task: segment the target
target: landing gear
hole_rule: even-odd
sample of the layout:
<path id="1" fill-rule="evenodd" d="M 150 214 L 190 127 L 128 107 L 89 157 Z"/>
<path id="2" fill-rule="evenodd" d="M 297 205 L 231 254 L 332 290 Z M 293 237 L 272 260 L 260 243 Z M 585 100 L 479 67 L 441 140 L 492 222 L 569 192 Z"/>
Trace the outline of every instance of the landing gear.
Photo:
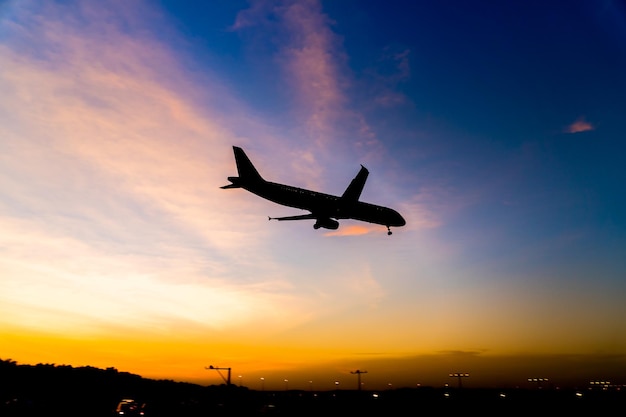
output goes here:
<path id="1" fill-rule="evenodd" d="M 387 226 L 387 230 L 388 230 L 387 234 L 390 235 L 392 235 L 392 233 L 389 226 Z"/>

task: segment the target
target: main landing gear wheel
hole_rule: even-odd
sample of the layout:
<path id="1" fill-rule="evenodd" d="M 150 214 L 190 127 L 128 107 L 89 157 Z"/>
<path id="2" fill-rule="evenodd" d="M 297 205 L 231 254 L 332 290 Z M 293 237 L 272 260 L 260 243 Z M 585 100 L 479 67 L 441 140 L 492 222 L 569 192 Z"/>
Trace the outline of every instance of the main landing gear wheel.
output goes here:
<path id="1" fill-rule="evenodd" d="M 388 235 L 392 235 L 392 233 L 389 226 L 387 226 L 388 232 L 387 233 Z"/>

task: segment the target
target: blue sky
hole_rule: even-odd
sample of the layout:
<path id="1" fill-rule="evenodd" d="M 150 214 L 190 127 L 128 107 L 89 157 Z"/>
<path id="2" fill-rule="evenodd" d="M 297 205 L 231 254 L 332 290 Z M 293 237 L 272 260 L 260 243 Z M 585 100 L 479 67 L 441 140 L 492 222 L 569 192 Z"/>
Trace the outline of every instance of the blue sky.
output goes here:
<path id="1" fill-rule="evenodd" d="M 295 389 L 314 378 L 322 389 L 338 380 L 354 381 L 353 369 L 368 369 L 368 386 L 444 384 L 449 372 L 471 372 L 474 385 L 517 384 L 540 372 L 563 384 L 622 375 L 626 365 L 626 280 L 625 170 L 623 166 L 626 105 L 626 7 L 619 1 L 526 2 L 286 1 L 113 1 L 105 7 L 93 1 L 7 1 L 0 6 L 0 223 L 0 332 L 4 342 L 0 356 L 22 362 L 114 367 L 147 376 L 219 384 L 203 366 L 232 366 L 253 389 L 261 377 L 281 388 L 285 377 Z M 236 171 L 231 146 L 242 146 L 265 179 L 340 195 L 362 164 L 371 171 L 361 200 L 398 209 L 408 223 L 387 237 L 385 227 L 346 220 L 337 231 L 313 230 L 311 222 L 268 222 L 266 217 L 302 214 L 299 210 L 278 206 L 240 190 L 220 190 Z"/>

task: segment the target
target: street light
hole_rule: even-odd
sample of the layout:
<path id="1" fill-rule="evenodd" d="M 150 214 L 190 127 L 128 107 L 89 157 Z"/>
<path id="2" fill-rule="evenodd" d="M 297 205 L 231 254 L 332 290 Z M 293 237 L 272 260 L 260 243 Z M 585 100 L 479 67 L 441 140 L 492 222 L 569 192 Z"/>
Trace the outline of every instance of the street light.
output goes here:
<path id="1" fill-rule="evenodd" d="M 596 387 L 600 387 L 604 390 L 607 390 L 610 386 L 611 388 L 611 383 L 610 381 L 600 380 L 594 380 L 589 382 L 592 388 Z"/>
<path id="2" fill-rule="evenodd" d="M 264 391 L 264 386 L 265 378 L 263 377 L 260 378 L 261 382 L 261 390 Z"/>
<path id="3" fill-rule="evenodd" d="M 458 378 L 458 385 L 459 389 L 462 388 L 462 378 L 466 378 L 470 376 L 469 373 L 451 373 L 450 372 L 449 377 L 453 377 Z"/>
<path id="4" fill-rule="evenodd" d="M 357 371 L 351 371 L 352 374 L 357 374 L 358 378 L 358 391 L 361 391 L 361 374 L 367 373 L 367 371 L 355 370 Z"/>
<path id="5" fill-rule="evenodd" d="M 205 369 L 216 370 L 220 375 L 225 382 L 226 382 L 227 386 L 231 386 L 231 369 L 230 367 L 226 368 L 215 367 L 212 365 L 208 366 L 210 367 L 205 367 Z M 227 376 L 227 378 L 224 377 L 220 371 L 221 370 L 226 370 L 228 371 Z"/>
<path id="6" fill-rule="evenodd" d="M 537 387 L 537 389 L 542 389 L 542 384 L 543 382 L 547 382 L 550 380 L 547 378 L 528 378 L 528 382 L 532 382 L 536 383 Z"/>
<path id="7" fill-rule="evenodd" d="M 288 388 L 288 379 L 284 379 L 285 385 L 285 389 L 287 392 Z"/>

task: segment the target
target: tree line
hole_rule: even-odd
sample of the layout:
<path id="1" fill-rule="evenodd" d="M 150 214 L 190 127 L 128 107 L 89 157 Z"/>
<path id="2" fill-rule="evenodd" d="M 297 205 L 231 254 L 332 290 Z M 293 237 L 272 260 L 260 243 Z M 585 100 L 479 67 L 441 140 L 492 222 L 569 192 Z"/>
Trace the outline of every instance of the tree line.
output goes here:
<path id="1" fill-rule="evenodd" d="M 59 415 L 76 415 L 109 416 L 114 415 L 117 404 L 123 399 L 130 398 L 147 405 L 148 410 L 154 410 L 150 415 L 161 414 L 165 411 L 175 409 L 179 411 L 183 409 L 203 408 L 203 413 L 209 405 L 220 403 L 224 391 L 228 389 L 224 386 L 206 386 L 170 380 L 154 380 L 112 368 L 102 369 L 90 366 L 75 367 L 67 365 L 44 364 L 28 365 L 9 360 L 0 360 L 0 415 L 6 416 L 31 415 L 39 415 L 43 412 L 59 412 Z M 246 389 L 239 387 L 229 387 L 228 391 L 234 390 L 241 391 Z"/>

